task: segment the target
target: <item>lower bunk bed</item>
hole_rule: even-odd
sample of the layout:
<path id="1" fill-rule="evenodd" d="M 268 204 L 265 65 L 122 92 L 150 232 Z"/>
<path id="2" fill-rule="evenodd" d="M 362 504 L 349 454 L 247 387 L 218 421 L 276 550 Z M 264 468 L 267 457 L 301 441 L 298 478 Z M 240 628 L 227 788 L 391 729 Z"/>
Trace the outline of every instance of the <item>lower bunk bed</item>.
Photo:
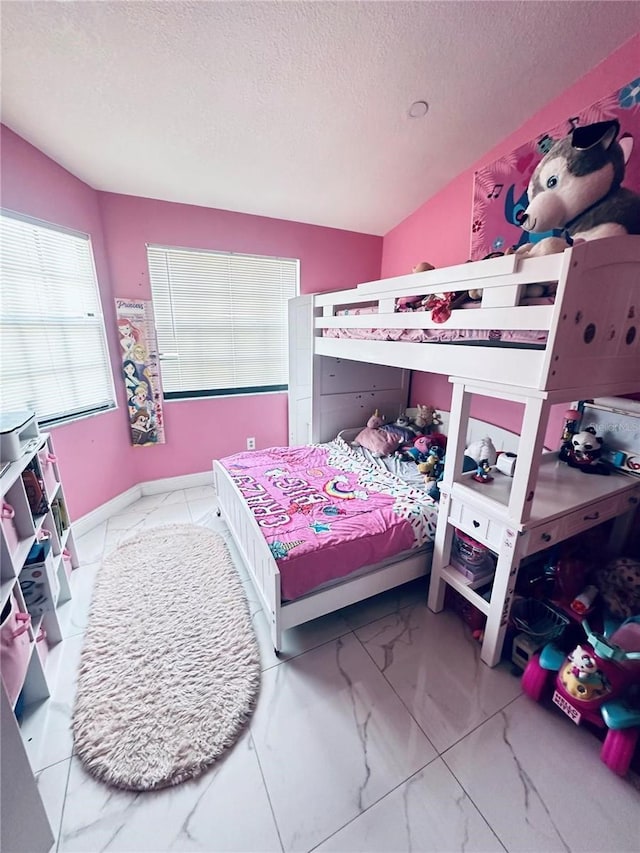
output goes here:
<path id="1" fill-rule="evenodd" d="M 422 490 L 366 458 L 340 436 L 329 443 L 299 447 L 279 447 L 241 453 L 213 462 L 214 483 L 221 512 L 248 571 L 268 619 L 274 650 L 280 652 L 283 631 L 429 574 L 437 517 L 437 504 Z"/>

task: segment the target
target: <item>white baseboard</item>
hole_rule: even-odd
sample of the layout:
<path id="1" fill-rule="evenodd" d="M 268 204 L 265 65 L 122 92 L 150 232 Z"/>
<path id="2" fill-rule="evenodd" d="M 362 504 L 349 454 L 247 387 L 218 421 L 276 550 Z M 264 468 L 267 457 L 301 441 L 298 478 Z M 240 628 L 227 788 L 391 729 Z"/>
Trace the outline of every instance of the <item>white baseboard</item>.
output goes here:
<path id="1" fill-rule="evenodd" d="M 179 489 L 196 487 L 200 486 L 213 485 L 213 470 L 209 471 L 189 474 L 149 481 L 140 484 L 142 491 L 142 495 L 148 495 L 162 493 Z"/>
<path id="2" fill-rule="evenodd" d="M 120 513 L 142 496 L 142 489 L 140 483 L 108 501 L 80 518 L 72 522 L 73 531 L 76 536 L 82 536 L 94 527 L 102 523 L 107 520 L 112 516 Z"/>
<path id="3" fill-rule="evenodd" d="M 108 520 L 112 516 L 120 513 L 142 496 L 158 494 L 185 488 L 190 488 L 213 484 L 213 471 L 208 471 L 166 478 L 140 483 L 115 497 L 73 522 L 73 529 L 75 536 L 81 536 L 98 525 Z"/>

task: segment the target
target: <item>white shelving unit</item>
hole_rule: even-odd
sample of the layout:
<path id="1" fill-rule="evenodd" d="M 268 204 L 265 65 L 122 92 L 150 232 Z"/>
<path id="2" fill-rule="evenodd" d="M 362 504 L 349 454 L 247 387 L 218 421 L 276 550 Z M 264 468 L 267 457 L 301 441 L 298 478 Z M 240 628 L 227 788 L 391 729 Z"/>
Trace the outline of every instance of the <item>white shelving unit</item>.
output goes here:
<path id="1" fill-rule="evenodd" d="M 588 389 L 573 389 L 568 400 L 566 391 L 538 391 L 454 377 L 449 378 L 454 385 L 444 477 L 440 487 L 441 494 L 428 601 L 430 609 L 437 612 L 443 609 L 446 586 L 451 586 L 487 617 L 481 656 L 488 665 L 495 666 L 500 658 L 519 566 L 522 559 L 612 518 L 617 518 L 610 544 L 612 552 L 621 547 L 640 502 L 640 480 L 616 472 L 608 476 L 588 475 L 559 461 L 556 453 L 543 454 L 543 441 L 551 404 L 589 398 Z M 524 412 L 514 478 L 492 471 L 493 482 L 476 483 L 470 474 L 461 474 L 472 394 L 524 403 Z M 461 530 L 491 550 L 498 558 L 489 601 L 476 592 L 469 581 L 451 565 L 451 548 L 455 529 Z"/>
<path id="2" fill-rule="evenodd" d="M 19 623 L 28 627 L 16 640 L 22 645 L 20 656 L 23 671 L 18 690 L 12 678 L 14 687 L 9 697 L 14 712 L 17 704 L 26 707 L 49 697 L 52 678 L 47 666 L 48 651 L 63 639 L 59 615 L 60 607 L 71 599 L 69 580 L 71 572 L 78 564 L 77 554 L 52 439 L 49 434 L 42 434 L 29 442 L 30 448 L 16 461 L 11 463 L 0 479 L 3 514 L 0 530 L 0 604 L 4 620 L 17 610 Z M 43 573 L 46 579 L 47 601 L 40 613 L 34 606 L 30 615 L 21 586 L 28 581 L 29 571 L 25 564 L 34 543 L 49 539 L 50 548 L 47 560 L 48 571 Z M 47 506 L 46 512 L 35 514 L 31 510 L 23 477 L 26 470 L 33 470 L 42 484 Z"/>

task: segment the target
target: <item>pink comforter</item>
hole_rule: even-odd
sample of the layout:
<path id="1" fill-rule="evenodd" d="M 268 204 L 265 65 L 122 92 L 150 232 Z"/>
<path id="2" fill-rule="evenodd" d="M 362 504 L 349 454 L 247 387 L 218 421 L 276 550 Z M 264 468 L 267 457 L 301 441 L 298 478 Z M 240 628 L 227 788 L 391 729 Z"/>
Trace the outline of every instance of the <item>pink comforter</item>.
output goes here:
<path id="1" fill-rule="evenodd" d="M 270 449 L 236 454 L 221 460 L 248 504 L 267 541 L 280 570 L 282 598 L 288 600 L 298 598 L 321 584 L 344 576 L 364 566 L 376 563 L 402 552 L 420 546 L 434 537 L 437 512 L 437 505 L 423 492 L 358 457 L 340 438 L 329 443 L 315 446 Z"/>

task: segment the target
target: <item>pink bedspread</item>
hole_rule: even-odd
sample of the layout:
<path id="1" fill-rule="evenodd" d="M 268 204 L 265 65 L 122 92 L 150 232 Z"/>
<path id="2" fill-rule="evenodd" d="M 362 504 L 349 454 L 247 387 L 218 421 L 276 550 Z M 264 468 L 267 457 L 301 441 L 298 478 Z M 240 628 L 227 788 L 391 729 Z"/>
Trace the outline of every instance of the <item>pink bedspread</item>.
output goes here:
<path id="1" fill-rule="evenodd" d="M 327 328 L 323 330 L 323 336 L 334 338 L 342 338 L 393 341 L 406 341 L 424 343 L 451 343 L 464 344 L 488 342 L 493 345 L 529 346 L 543 348 L 547 339 L 547 332 L 543 330 L 517 330 L 457 329 L 447 327 L 429 329 L 375 328 Z M 378 314 L 376 307 L 346 309 L 335 313 L 337 317 L 351 314 Z M 526 300 L 526 304 L 552 304 L 554 299 L 544 298 Z M 479 303 L 470 302 L 458 310 L 479 308 Z M 455 317 L 455 310 L 451 316 Z"/>
<path id="2" fill-rule="evenodd" d="M 297 598 L 323 583 L 342 577 L 362 567 L 379 562 L 407 550 L 419 547 L 434 537 L 438 506 L 423 491 L 414 489 L 393 475 L 374 466 L 357 456 L 341 438 L 323 445 L 244 452 L 221 460 L 248 504 L 267 541 L 281 573 L 281 596 L 288 601 Z"/>

